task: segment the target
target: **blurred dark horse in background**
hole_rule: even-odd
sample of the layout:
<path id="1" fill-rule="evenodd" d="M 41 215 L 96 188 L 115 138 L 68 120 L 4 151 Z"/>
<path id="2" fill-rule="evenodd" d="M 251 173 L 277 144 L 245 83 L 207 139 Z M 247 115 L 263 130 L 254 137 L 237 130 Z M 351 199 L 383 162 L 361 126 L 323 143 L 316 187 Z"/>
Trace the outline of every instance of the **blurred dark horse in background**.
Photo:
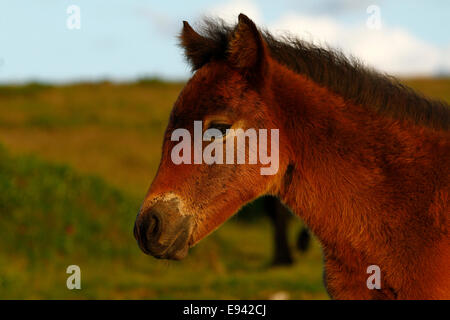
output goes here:
<path id="1" fill-rule="evenodd" d="M 271 196 L 267 196 L 263 198 L 264 211 L 268 216 L 274 231 L 273 238 L 273 254 L 271 264 L 274 265 L 288 265 L 292 264 L 294 260 L 291 248 L 293 247 L 289 244 L 288 229 L 292 215 L 288 208 L 282 204 L 278 198 Z M 304 253 L 310 248 L 311 236 L 307 227 L 303 226 L 296 237 L 295 247 L 299 252 Z"/>
<path id="2" fill-rule="evenodd" d="M 241 14 L 237 26 L 229 26 L 212 21 L 206 24 L 202 35 L 196 32 L 185 22 L 180 39 L 188 60 L 196 72 L 184 88 L 174 106 L 165 135 L 160 166 L 137 217 L 134 232 L 141 250 L 158 258 L 182 259 L 195 244 L 218 227 L 245 204 L 263 195 L 275 195 L 306 223 L 322 245 L 325 263 L 324 278 L 330 297 L 343 299 L 450 299 L 450 245 L 449 230 L 450 138 L 449 134 L 450 112 L 448 105 L 427 99 L 400 84 L 396 80 L 369 69 L 337 52 L 316 47 L 296 39 L 277 40 L 267 32 L 261 32 L 249 18 Z M 184 128 L 193 134 L 195 120 L 204 120 L 206 129 L 215 129 L 223 133 L 223 139 L 235 139 L 227 135 L 230 128 L 252 128 L 279 129 L 279 169 L 275 175 L 260 175 L 261 164 L 207 165 L 175 164 L 171 159 L 171 151 L 176 143 L 170 138 L 176 128 Z M 371 290 L 367 284 L 367 270 L 372 264 L 380 267 L 381 288 Z"/>

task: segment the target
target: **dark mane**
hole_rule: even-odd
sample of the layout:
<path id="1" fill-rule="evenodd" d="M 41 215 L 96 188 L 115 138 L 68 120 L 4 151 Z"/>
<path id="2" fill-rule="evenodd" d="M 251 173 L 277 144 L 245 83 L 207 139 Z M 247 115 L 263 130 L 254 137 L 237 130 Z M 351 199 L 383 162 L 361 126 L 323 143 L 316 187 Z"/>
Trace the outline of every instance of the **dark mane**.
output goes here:
<path id="1" fill-rule="evenodd" d="M 450 126 L 450 106 L 444 102 L 427 98 L 401 83 L 393 77 L 378 72 L 365 66 L 355 58 L 348 58 L 338 51 L 319 47 L 296 38 L 288 36 L 277 39 L 267 31 L 262 30 L 262 34 L 269 47 L 272 57 L 280 63 L 298 73 L 308 77 L 320 85 L 327 88 L 345 99 L 363 107 L 369 108 L 396 119 L 413 121 L 417 124 L 440 130 L 448 130 Z M 209 44 L 198 49 L 200 55 L 203 55 L 203 64 L 210 60 L 223 59 L 227 54 L 229 38 L 235 27 L 226 24 L 220 20 L 205 19 L 200 32 L 209 39 Z M 202 66 L 194 64 L 194 70 Z"/>

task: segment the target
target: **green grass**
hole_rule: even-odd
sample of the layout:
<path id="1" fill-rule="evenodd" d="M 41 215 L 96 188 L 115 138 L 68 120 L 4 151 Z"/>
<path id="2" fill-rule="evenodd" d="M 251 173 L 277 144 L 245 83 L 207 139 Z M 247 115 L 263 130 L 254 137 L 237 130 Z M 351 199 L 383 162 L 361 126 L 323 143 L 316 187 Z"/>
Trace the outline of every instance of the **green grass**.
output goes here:
<path id="1" fill-rule="evenodd" d="M 0 87 L 0 140 L 13 154 L 33 152 L 47 160 L 58 163 L 66 163 L 83 173 L 100 175 L 108 182 L 139 197 L 144 195 L 159 163 L 162 138 L 172 105 L 183 85 L 144 80 L 136 84 L 128 84 L 116 85 L 108 83 L 88 84 L 78 84 L 55 87 L 40 85 L 14 86 Z"/>
<path id="2" fill-rule="evenodd" d="M 316 243 L 309 253 L 298 258 L 298 263 L 292 267 L 278 268 L 269 268 L 271 253 L 271 229 L 266 221 L 245 222 L 232 220 L 202 243 L 192 249 L 189 258 L 180 262 L 160 261 L 144 255 L 139 250 L 132 235 L 132 227 L 139 204 L 138 200 L 109 185 L 101 178 L 79 174 L 67 166 L 49 164 L 33 156 L 12 156 L 2 147 L 0 153 L 0 211 L 2 215 L 0 222 L 1 239 L 0 246 L 0 299 L 36 299 L 137 298 L 141 299 L 162 298 L 170 299 L 253 298 L 269 298 L 277 291 L 287 292 L 291 298 L 326 298 L 321 279 L 322 266 L 320 249 Z M 66 267 L 73 264 L 80 265 L 82 276 L 82 289 L 71 291 L 66 288 Z M 299 229 L 298 223 L 291 230 L 291 237 Z"/>
<path id="3" fill-rule="evenodd" d="M 0 152 L 0 298 L 48 298 L 52 299 L 121 298 L 152 299 L 157 298 L 258 298 L 265 299 L 280 291 L 287 292 L 292 299 L 318 299 L 327 298 L 322 282 L 322 260 L 320 246 L 314 240 L 312 250 L 303 256 L 295 252 L 296 263 L 292 267 L 270 268 L 269 264 L 272 254 L 272 230 L 266 219 L 232 219 L 193 249 L 185 260 L 178 262 L 159 261 L 145 255 L 138 249 L 132 234 L 132 227 L 136 213 L 158 166 L 163 133 L 173 104 L 182 87 L 183 83 L 164 83 L 156 79 L 144 79 L 134 84 L 113 84 L 106 82 L 94 84 L 75 84 L 55 87 L 36 83 L 24 86 L 0 86 L 0 145 Z M 404 82 L 427 95 L 450 102 L 450 79 L 406 79 Z M 69 291 L 66 287 L 66 267 L 72 264 L 80 265 L 82 274 L 82 290 Z M 293 244 L 301 223 L 296 219 L 290 229 L 290 240 Z M 254 205 L 238 215 L 253 213 L 253 217 L 260 215 L 260 206 Z"/>

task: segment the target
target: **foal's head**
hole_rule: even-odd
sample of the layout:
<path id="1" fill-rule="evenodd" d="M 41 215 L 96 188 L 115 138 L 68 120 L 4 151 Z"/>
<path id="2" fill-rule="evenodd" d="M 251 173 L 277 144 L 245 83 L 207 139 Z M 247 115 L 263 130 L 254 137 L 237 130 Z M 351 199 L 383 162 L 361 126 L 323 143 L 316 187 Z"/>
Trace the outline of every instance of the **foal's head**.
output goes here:
<path id="1" fill-rule="evenodd" d="M 194 134 L 194 121 L 202 121 L 203 131 L 212 128 L 219 130 L 221 137 L 216 136 L 213 142 L 203 142 L 202 149 L 217 140 L 226 141 L 237 137 L 227 134 L 226 129 L 248 128 L 265 129 L 279 128 L 274 111 L 269 108 L 270 90 L 266 90 L 270 81 L 270 66 L 272 62 L 263 38 L 253 22 L 244 15 L 240 15 L 238 25 L 221 47 L 214 41 L 197 33 L 185 22 L 180 38 L 188 60 L 196 71 L 184 88 L 174 105 L 164 139 L 161 162 L 156 176 L 149 190 L 136 220 L 135 235 L 140 247 L 144 252 L 159 258 L 181 259 L 186 256 L 188 249 L 212 231 L 239 209 L 243 205 L 261 195 L 273 191 L 286 164 L 280 161 L 278 173 L 274 175 L 261 175 L 261 164 L 226 164 L 194 164 L 194 147 L 192 142 L 191 164 L 175 164 L 171 157 L 172 149 L 179 142 L 170 140 L 174 129 L 183 128 L 188 130 L 193 140 Z M 267 139 L 269 146 L 271 137 Z M 226 151 L 223 143 L 224 156 Z"/>

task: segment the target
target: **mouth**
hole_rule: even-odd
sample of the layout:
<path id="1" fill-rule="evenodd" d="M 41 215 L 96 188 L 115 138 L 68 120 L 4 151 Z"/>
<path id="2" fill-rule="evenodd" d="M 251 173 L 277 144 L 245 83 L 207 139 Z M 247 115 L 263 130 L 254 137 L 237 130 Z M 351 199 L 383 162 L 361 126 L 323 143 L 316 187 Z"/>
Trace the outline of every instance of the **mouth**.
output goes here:
<path id="1" fill-rule="evenodd" d="M 137 226 L 135 224 L 134 231 L 134 235 L 141 250 L 146 254 L 154 257 L 158 259 L 179 260 L 184 259 L 187 255 L 190 247 L 189 243 L 191 233 L 189 229 L 181 229 L 169 235 L 167 234 L 152 234 L 151 230 L 142 230 Z"/>
<path id="2" fill-rule="evenodd" d="M 187 255 L 189 250 L 189 232 L 186 230 L 184 230 L 178 234 L 170 244 L 166 245 L 159 245 L 149 246 L 148 250 L 149 254 L 158 259 L 180 260 L 184 259 Z"/>

